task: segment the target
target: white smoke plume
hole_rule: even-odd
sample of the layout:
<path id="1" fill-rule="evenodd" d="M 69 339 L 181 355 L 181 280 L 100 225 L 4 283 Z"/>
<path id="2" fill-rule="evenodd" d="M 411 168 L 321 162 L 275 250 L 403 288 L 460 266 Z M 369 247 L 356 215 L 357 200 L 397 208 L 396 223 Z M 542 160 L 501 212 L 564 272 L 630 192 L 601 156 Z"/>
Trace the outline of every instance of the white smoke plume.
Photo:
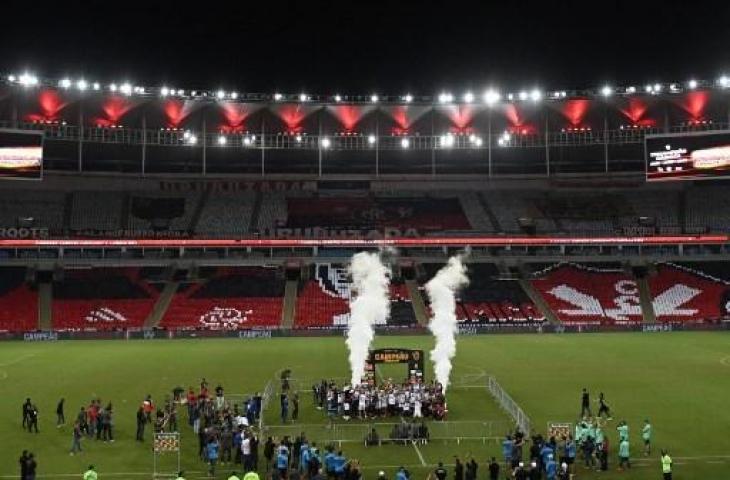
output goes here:
<path id="1" fill-rule="evenodd" d="M 459 255 L 450 258 L 446 266 L 440 269 L 434 277 L 426 284 L 425 288 L 431 302 L 432 316 L 429 323 L 429 327 L 435 338 L 435 347 L 430 353 L 434 368 L 436 379 L 443 387 L 444 391 L 447 389 L 452 368 L 452 359 L 456 353 L 456 335 L 458 331 L 458 324 L 455 312 L 456 304 L 455 294 L 469 283 L 466 273 L 466 268 L 462 261 L 463 257 Z"/>
<path id="2" fill-rule="evenodd" d="M 353 289 L 356 293 L 350 304 L 350 322 L 348 330 L 346 343 L 349 349 L 349 361 L 351 369 L 351 386 L 358 386 L 362 381 L 365 364 L 374 335 L 374 324 L 379 323 L 384 323 L 390 313 L 390 296 L 389 292 L 390 270 L 378 253 L 361 252 L 353 256 L 349 267 L 353 282 Z"/>

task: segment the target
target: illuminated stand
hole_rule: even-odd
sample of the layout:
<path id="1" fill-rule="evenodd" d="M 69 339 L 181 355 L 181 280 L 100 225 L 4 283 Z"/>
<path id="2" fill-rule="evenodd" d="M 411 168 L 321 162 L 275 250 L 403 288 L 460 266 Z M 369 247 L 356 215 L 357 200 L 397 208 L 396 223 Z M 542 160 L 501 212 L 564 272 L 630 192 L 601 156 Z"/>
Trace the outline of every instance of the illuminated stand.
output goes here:
<path id="1" fill-rule="evenodd" d="M 422 381 L 424 369 L 424 355 L 422 350 L 417 350 L 390 348 L 383 348 L 385 349 L 371 350 L 365 366 L 365 373 L 362 382 L 371 385 L 376 385 L 375 368 L 377 364 L 407 364 L 408 368 L 408 377 L 409 381 Z"/>
<path id="2" fill-rule="evenodd" d="M 181 468 L 180 434 L 176 432 L 174 433 L 155 433 L 153 447 L 153 478 L 173 476 L 182 469 Z M 177 458 L 177 467 L 172 474 L 158 471 L 161 456 L 169 453 L 176 454 Z"/>

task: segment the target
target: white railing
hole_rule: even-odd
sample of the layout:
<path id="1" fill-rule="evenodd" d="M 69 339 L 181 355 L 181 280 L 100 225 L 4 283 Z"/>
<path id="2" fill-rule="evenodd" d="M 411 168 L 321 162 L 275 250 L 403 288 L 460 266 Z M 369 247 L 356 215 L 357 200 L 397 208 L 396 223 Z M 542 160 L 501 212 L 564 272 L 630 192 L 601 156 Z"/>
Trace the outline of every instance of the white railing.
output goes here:
<path id="1" fill-rule="evenodd" d="M 501 386 L 494 377 L 490 376 L 487 382 L 487 387 L 490 393 L 501 408 L 507 412 L 514 420 L 516 424 L 525 435 L 529 437 L 531 430 L 531 421 L 524 411 Z"/>

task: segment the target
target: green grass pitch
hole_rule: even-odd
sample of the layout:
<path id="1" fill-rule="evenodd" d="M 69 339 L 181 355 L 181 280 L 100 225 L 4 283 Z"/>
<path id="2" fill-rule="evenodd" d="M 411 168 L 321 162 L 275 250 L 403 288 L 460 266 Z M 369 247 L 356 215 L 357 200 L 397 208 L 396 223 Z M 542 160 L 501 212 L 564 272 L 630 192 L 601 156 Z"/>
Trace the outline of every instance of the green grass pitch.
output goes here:
<path id="1" fill-rule="evenodd" d="M 134 442 L 136 409 L 147 392 L 159 401 L 176 386 L 198 385 L 200 378 L 206 376 L 212 387 L 221 382 L 229 393 L 251 393 L 260 389 L 283 368 L 291 368 L 295 378 L 347 377 L 346 347 L 342 338 L 222 339 L 156 341 L 81 341 L 50 343 L 0 343 L 0 460 L 0 478 L 18 478 L 17 458 L 23 448 L 35 452 L 39 465 L 39 478 L 77 478 L 89 462 L 96 465 L 101 478 L 149 478 L 152 467 L 149 428 L 145 445 Z M 613 423 L 608 427 L 612 445 L 611 472 L 597 474 L 578 468 L 579 478 L 616 478 L 649 479 L 661 478 L 658 456 L 659 448 L 669 448 L 675 459 L 675 479 L 725 479 L 730 465 L 730 407 L 730 336 L 726 333 L 618 333 L 567 335 L 492 335 L 459 337 L 453 377 L 478 384 L 484 372 L 492 373 L 531 417 L 535 430 L 544 431 L 548 420 L 574 421 L 578 413 L 580 388 L 588 387 L 594 397 L 603 390 L 614 412 L 614 421 L 625 418 L 630 424 L 634 467 L 631 472 L 620 473 L 615 470 L 616 434 Z M 451 464 L 454 455 L 474 454 L 480 463 L 479 478 L 486 478 L 485 459 L 500 452 L 496 442 L 448 441 L 420 447 L 391 445 L 367 449 L 357 444 L 344 444 L 345 455 L 360 459 L 366 468 L 366 478 L 373 478 L 378 469 L 385 469 L 392 478 L 396 465 L 406 464 L 417 479 L 421 479 L 439 459 Z M 84 454 L 70 457 L 71 427 L 55 428 L 55 405 L 60 397 L 65 397 L 67 421 L 95 395 L 115 405 L 115 444 L 84 440 Z M 449 394 L 450 420 L 505 420 L 484 389 L 456 387 Z M 188 478 L 204 477 L 205 466 L 196 457 L 197 440 L 186 423 L 187 413 L 181 412 L 184 469 L 190 472 Z M 21 404 L 27 395 L 37 403 L 40 411 L 40 434 L 29 434 L 21 429 Z M 431 349 L 433 341 L 429 336 L 379 337 L 375 346 Z M 642 419 L 649 417 L 654 425 L 654 454 L 648 459 L 639 458 Z M 301 424 L 323 424 L 325 416 L 313 407 L 310 393 L 302 392 Z M 276 400 L 266 418 L 273 422 L 278 414 Z M 389 366 L 384 374 L 396 378 L 400 371 Z M 218 479 L 230 470 L 221 466 Z"/>

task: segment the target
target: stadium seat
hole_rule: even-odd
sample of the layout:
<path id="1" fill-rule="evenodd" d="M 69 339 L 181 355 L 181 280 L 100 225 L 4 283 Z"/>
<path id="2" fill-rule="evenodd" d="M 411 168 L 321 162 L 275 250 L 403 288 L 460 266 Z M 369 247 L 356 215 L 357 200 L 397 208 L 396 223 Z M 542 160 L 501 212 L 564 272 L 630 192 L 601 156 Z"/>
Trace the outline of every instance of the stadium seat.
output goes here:
<path id="1" fill-rule="evenodd" d="M 0 331 L 19 332 L 36 330 L 38 326 L 38 292 L 25 282 L 26 269 L 21 267 L 1 267 L 0 272 Z"/>
<path id="2" fill-rule="evenodd" d="M 94 269 L 65 270 L 63 278 L 54 282 L 53 287 L 52 316 L 54 330 L 108 330 L 141 328 L 160 294 L 142 278 L 139 268 L 92 268 Z"/>
<path id="3" fill-rule="evenodd" d="M 276 328 L 281 322 L 284 287 L 284 280 L 278 276 L 278 270 L 260 267 L 236 267 L 226 268 L 222 267 L 207 281 L 189 283 L 181 285 L 181 289 L 175 294 L 160 324 L 164 328 L 235 330 L 255 327 Z"/>
<path id="4" fill-rule="evenodd" d="M 641 322 L 643 318 L 640 303 L 638 287 L 635 280 L 618 266 L 559 264 L 535 272 L 531 281 L 533 285 L 543 297 L 553 311 L 562 322 L 570 324 L 625 324 Z"/>
<path id="5" fill-rule="evenodd" d="M 704 273 L 700 270 L 673 264 L 659 264 L 657 268 L 657 273 L 648 279 L 657 321 L 664 322 L 695 322 L 700 323 L 708 321 L 713 322 L 723 318 L 727 318 L 730 299 L 730 286 L 727 282 Z"/>

